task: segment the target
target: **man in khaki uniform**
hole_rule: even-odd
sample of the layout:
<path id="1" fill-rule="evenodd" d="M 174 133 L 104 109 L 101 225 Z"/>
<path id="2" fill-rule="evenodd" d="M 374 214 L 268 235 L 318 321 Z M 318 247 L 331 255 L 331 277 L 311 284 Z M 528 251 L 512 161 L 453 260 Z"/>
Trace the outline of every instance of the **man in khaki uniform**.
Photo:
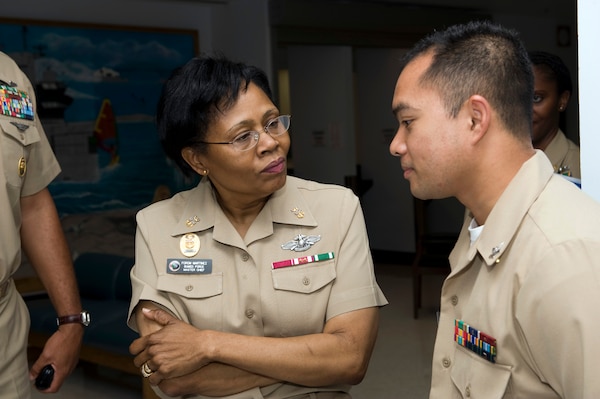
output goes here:
<path id="1" fill-rule="evenodd" d="M 29 81 L 13 60 L 4 53 L 0 53 L 0 95 L 2 102 L 0 113 L 0 218 L 1 222 L 0 263 L 0 351 L 3 355 L 0 364 L 0 398 L 30 398 L 30 379 L 34 379 L 45 365 L 51 364 L 55 371 L 53 384 L 44 392 L 56 392 L 77 364 L 80 345 L 83 334 L 83 326 L 71 322 L 61 326 L 46 344 L 43 352 L 33 365 L 29 374 L 26 353 L 29 324 L 29 313 L 11 278 L 21 263 L 21 247 L 25 251 L 32 265 L 45 286 L 59 316 L 77 315 L 82 311 L 70 255 L 52 198 L 46 187 L 60 170 L 35 111 L 34 91 Z"/>
<path id="2" fill-rule="evenodd" d="M 390 146 L 391 153 L 399 158 L 413 195 L 424 200 L 454 196 L 468 209 L 458 241 L 450 257 L 451 271 L 442 288 L 441 309 L 433 359 L 430 398 L 566 398 L 583 399 L 600 397 L 600 359 L 598 307 L 600 300 L 600 205 L 569 182 L 556 174 L 546 156 L 531 144 L 533 75 L 526 50 L 515 32 L 487 22 L 474 22 L 437 32 L 419 42 L 406 56 L 395 90 L 392 106 L 400 126 Z"/>

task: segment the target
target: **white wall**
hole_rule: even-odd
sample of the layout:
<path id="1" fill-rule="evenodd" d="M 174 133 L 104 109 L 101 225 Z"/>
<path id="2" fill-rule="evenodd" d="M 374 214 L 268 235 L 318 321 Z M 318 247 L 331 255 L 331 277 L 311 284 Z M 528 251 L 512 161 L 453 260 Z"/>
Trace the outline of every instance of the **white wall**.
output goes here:
<path id="1" fill-rule="evenodd" d="M 343 46 L 289 46 L 288 51 L 289 77 L 291 98 L 292 120 L 291 131 L 294 174 L 300 177 L 325 183 L 344 184 L 345 176 L 355 175 L 356 169 L 356 148 L 354 118 L 354 105 L 355 97 L 353 88 L 352 65 L 352 48 Z"/>
<path id="2" fill-rule="evenodd" d="M 390 154 L 389 145 L 398 127 L 398 123 L 392 114 L 391 107 L 394 88 L 399 72 L 400 60 L 406 49 L 357 48 L 354 53 L 356 84 L 356 106 L 358 158 L 362 168 L 363 178 L 371 180 L 374 184 L 363 196 L 361 200 L 366 221 L 371 245 L 373 249 L 406 252 L 414 252 L 415 248 L 413 209 L 413 200 L 408 183 L 403 177 L 399 159 Z"/>
<path id="3" fill-rule="evenodd" d="M 600 3 L 596 0 L 578 0 L 578 6 L 579 12 L 578 16 L 579 48 L 579 75 L 580 89 L 579 93 L 580 109 L 581 160 L 582 178 L 582 189 L 600 201 L 600 158 L 598 154 L 600 147 L 600 137 L 597 118 L 598 108 L 598 93 L 600 93 L 600 78 L 598 70 L 600 63 L 600 54 L 598 50 L 598 38 L 600 38 L 600 25 L 597 21 L 600 17 Z"/>

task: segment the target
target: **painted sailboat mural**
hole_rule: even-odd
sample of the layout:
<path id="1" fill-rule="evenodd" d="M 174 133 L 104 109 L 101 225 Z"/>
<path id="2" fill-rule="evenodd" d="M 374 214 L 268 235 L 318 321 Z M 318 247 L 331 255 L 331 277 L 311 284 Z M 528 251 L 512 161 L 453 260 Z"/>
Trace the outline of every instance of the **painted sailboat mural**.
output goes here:
<path id="1" fill-rule="evenodd" d="M 197 33 L 188 31 L 173 31 L 142 29 L 119 29 L 115 27 L 64 25 L 25 21 L 0 22 L 0 49 L 14 58 L 28 76 L 36 90 L 38 115 L 63 171 L 49 187 L 61 216 L 123 209 L 136 210 L 152 202 L 158 189 L 169 192 L 176 192 L 194 185 L 197 181 L 188 181 L 166 158 L 160 145 L 154 121 L 155 108 L 162 85 L 173 69 L 183 64 L 197 53 Z"/>
<path id="2" fill-rule="evenodd" d="M 104 99 L 99 113 L 96 120 L 93 135 L 93 141 L 97 148 L 106 152 L 111 156 L 109 165 L 115 165 L 119 162 L 118 145 L 118 135 L 116 122 L 111 103 L 109 99 Z"/>

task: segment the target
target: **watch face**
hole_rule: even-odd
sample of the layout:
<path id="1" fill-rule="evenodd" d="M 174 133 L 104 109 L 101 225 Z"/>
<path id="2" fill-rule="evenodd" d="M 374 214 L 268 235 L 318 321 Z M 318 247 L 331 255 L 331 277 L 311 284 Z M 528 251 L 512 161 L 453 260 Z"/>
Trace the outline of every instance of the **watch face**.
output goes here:
<path id="1" fill-rule="evenodd" d="M 82 311 L 81 314 L 81 324 L 85 325 L 83 326 L 87 326 L 90 324 L 91 320 L 91 318 L 89 312 L 85 311 Z"/>

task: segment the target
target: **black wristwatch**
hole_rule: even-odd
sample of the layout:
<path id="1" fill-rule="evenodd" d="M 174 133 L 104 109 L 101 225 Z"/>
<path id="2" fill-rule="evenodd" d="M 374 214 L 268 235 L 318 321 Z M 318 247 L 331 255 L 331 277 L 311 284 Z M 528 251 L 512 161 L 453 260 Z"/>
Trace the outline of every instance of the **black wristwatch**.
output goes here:
<path id="1" fill-rule="evenodd" d="M 73 315 L 69 315 L 57 317 L 56 321 L 58 326 L 65 324 L 74 323 L 79 323 L 86 327 L 90 324 L 91 318 L 89 312 L 84 310 L 78 314 Z"/>

